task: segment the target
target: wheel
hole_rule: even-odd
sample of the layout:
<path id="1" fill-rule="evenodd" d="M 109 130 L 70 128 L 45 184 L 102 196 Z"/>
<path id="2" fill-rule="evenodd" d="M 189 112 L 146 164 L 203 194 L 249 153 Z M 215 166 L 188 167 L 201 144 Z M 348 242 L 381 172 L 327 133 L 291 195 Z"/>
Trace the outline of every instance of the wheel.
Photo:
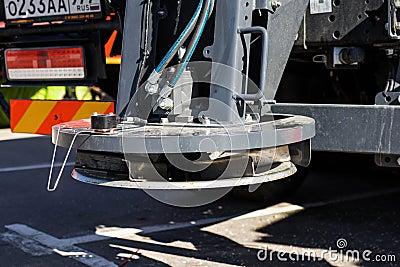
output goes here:
<path id="1" fill-rule="evenodd" d="M 294 194 L 303 183 L 308 173 L 308 169 L 303 167 L 296 166 L 298 170 L 295 174 L 287 178 L 272 182 L 262 184 L 257 190 L 253 192 L 249 192 L 249 186 L 242 186 L 234 188 L 230 193 L 230 195 L 236 198 L 240 198 L 245 199 L 256 201 L 261 201 L 270 203 L 274 202 L 278 202 Z"/>

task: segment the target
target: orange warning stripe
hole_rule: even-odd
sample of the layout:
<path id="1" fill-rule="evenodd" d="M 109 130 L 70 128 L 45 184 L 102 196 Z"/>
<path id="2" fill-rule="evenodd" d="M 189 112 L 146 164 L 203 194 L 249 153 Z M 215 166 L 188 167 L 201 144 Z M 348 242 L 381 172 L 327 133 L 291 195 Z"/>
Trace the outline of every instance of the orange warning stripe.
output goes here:
<path id="1" fill-rule="evenodd" d="M 78 101 L 64 100 L 58 101 L 36 100 L 10 100 L 10 124 L 12 132 L 44 134 L 51 134 L 51 130 L 54 125 L 71 121 L 90 118 L 91 115 L 95 112 L 102 114 L 115 113 L 115 106 L 114 102 L 93 101 Z"/>

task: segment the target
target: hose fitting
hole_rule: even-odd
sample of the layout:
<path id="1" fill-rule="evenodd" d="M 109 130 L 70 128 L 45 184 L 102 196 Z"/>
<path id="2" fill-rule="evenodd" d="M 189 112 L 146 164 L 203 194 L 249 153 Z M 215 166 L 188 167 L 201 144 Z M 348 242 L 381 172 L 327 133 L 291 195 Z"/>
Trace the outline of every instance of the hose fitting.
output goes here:
<path id="1" fill-rule="evenodd" d="M 161 73 L 159 73 L 154 70 L 151 74 L 147 81 L 147 83 L 145 86 L 145 91 L 151 95 L 157 94 L 159 89 L 159 82 L 161 75 Z"/>

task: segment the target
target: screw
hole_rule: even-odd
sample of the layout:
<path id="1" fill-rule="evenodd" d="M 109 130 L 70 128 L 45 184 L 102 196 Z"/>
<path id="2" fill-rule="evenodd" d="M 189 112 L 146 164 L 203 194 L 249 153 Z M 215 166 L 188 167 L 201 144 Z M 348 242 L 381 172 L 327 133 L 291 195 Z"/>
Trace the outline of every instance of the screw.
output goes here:
<path id="1" fill-rule="evenodd" d="M 205 125 L 211 125 L 211 122 L 209 118 L 204 116 L 202 118 L 202 124 Z"/>
<path id="2" fill-rule="evenodd" d="M 157 15 L 158 15 L 160 19 L 164 19 L 168 16 L 168 12 L 166 10 L 162 9 L 161 9 L 157 11 Z"/>
<path id="3" fill-rule="evenodd" d="M 167 118 L 161 118 L 161 124 L 168 124 L 169 123 L 169 119 Z"/>
<path id="4" fill-rule="evenodd" d="M 281 2 L 279 1 L 274 0 L 271 2 L 271 6 L 273 10 L 274 11 L 275 11 L 281 6 Z"/>
<path id="5" fill-rule="evenodd" d="M 386 55 L 389 56 L 394 54 L 394 49 L 386 49 Z"/>
<path id="6" fill-rule="evenodd" d="M 253 120 L 252 116 L 250 115 L 252 114 L 246 114 L 245 121 L 248 122 L 252 122 Z"/>
<path id="7" fill-rule="evenodd" d="M 172 110 L 174 105 L 173 100 L 170 98 L 165 98 L 162 100 L 161 101 L 159 105 L 160 108 L 166 110 Z"/>
<path id="8" fill-rule="evenodd" d="M 159 88 L 158 84 L 155 84 L 147 83 L 145 87 L 145 91 L 149 93 L 151 95 L 153 95 L 157 93 Z"/>

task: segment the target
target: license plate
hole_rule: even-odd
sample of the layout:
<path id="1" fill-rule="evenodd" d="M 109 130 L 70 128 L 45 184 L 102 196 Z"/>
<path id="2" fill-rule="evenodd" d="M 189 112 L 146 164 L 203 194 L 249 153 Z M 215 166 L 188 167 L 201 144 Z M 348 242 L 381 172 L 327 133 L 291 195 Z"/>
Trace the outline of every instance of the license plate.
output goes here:
<path id="1" fill-rule="evenodd" d="M 58 19 L 70 16 L 74 18 L 91 18 L 87 15 L 101 13 L 101 0 L 4 0 L 4 5 L 5 15 L 7 20 L 19 20 L 46 17 L 57 17 Z"/>

